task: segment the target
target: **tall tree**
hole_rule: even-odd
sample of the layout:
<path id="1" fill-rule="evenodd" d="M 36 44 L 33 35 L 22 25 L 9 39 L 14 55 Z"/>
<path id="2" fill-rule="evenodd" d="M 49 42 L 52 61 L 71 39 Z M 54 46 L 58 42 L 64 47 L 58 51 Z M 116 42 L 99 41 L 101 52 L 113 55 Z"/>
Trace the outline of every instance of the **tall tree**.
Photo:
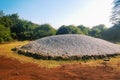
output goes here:
<path id="1" fill-rule="evenodd" d="M 114 0 L 113 4 L 114 4 L 113 10 L 112 14 L 111 21 L 113 24 L 113 26 L 108 30 L 107 31 L 105 34 L 105 38 L 108 40 L 113 41 L 120 41 L 120 0 Z"/>
<path id="2" fill-rule="evenodd" d="M 120 0 L 114 0 L 113 4 L 114 4 L 113 10 L 112 14 L 111 21 L 113 24 L 119 24 L 120 22 Z"/>

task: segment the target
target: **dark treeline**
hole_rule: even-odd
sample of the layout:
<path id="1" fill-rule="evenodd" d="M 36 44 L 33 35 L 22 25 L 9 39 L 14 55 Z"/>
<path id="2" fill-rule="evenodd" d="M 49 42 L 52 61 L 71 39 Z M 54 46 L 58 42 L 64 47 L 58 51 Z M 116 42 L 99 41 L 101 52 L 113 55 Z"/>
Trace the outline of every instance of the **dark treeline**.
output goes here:
<path id="1" fill-rule="evenodd" d="M 71 25 L 65 26 L 67 25 L 62 25 L 58 30 L 54 29 L 50 24 L 43 24 L 39 25 L 31 22 L 31 21 L 24 20 L 19 18 L 18 14 L 14 13 L 16 14 L 11 14 L 5 15 L 3 11 L 0 11 L 0 43 L 5 42 L 11 41 L 14 40 L 33 40 L 48 36 L 54 35 L 67 34 L 79 34 L 88 35 L 94 37 L 101 38 L 107 40 L 116 42 L 120 41 L 120 13 L 119 15 L 120 11 L 120 0 L 114 0 L 113 14 L 111 18 L 111 20 L 113 24 L 114 25 L 109 28 L 107 28 L 104 24 L 100 24 L 96 26 L 94 26 L 91 28 L 87 27 L 83 25 L 73 26 L 75 25 Z"/>

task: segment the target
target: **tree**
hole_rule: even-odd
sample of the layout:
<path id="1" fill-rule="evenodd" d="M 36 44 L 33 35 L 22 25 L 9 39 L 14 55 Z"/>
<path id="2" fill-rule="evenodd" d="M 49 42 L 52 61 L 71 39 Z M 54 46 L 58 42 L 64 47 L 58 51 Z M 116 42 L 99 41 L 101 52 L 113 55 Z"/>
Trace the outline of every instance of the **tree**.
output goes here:
<path id="1" fill-rule="evenodd" d="M 114 0 L 113 4 L 114 2 L 114 5 L 112 14 L 111 21 L 113 24 L 119 24 L 120 22 L 120 0 Z"/>
<path id="2" fill-rule="evenodd" d="M 83 34 L 88 35 L 89 35 L 90 31 L 91 30 L 83 25 L 78 25 L 80 26 L 76 26 L 82 31 Z"/>
<path id="3" fill-rule="evenodd" d="M 18 14 L 17 13 L 15 14 L 5 15 L 1 17 L 0 18 L 0 24 L 5 26 L 6 27 L 11 27 L 9 28 L 13 27 L 17 22 L 18 24 L 19 19 L 20 21 Z"/>
<path id="4" fill-rule="evenodd" d="M 29 21 L 25 20 L 18 20 L 17 23 L 14 24 L 11 29 L 12 33 L 12 37 L 15 39 L 22 40 L 32 40 L 33 38 L 33 31 L 36 27 L 38 25 L 36 25 Z"/>
<path id="5" fill-rule="evenodd" d="M 0 43 L 3 42 L 7 41 L 11 41 L 12 40 L 11 35 L 10 28 L 5 27 L 2 25 L 0 25 Z"/>
<path id="6" fill-rule="evenodd" d="M 8 16 L 4 16 L 0 18 L 0 24 L 5 26 L 6 27 L 11 27 L 12 25 L 12 21 Z"/>
<path id="7" fill-rule="evenodd" d="M 119 36 L 120 32 L 120 25 L 119 24 L 115 24 L 115 25 L 108 29 L 104 34 L 104 39 L 111 41 L 117 42 L 115 41 L 120 41 L 120 34 Z"/>
<path id="8" fill-rule="evenodd" d="M 62 26 L 58 29 L 56 34 L 67 34 L 68 32 L 68 31 L 65 25 Z"/>
<path id="9" fill-rule="evenodd" d="M 58 29 L 57 34 L 82 34 L 81 30 L 73 25 L 66 26 L 64 25 L 62 26 Z"/>
<path id="10" fill-rule="evenodd" d="M 103 38 L 103 34 L 107 29 L 107 27 L 103 24 L 99 24 L 101 25 L 98 25 L 92 28 L 90 32 L 90 36 L 96 37 L 99 38 Z"/>
<path id="11" fill-rule="evenodd" d="M 34 36 L 33 34 L 34 38 L 34 39 L 38 39 L 44 37 L 54 35 L 56 34 L 56 31 L 51 25 L 47 24 L 43 24 L 39 26 L 34 29 Z"/>
<path id="12" fill-rule="evenodd" d="M 107 40 L 114 41 L 120 41 L 120 34 L 119 36 L 120 32 L 120 0 L 114 0 L 113 4 L 114 3 L 113 11 L 112 14 L 111 21 L 113 24 L 113 26 L 106 31 L 104 35 L 106 37 L 103 37 Z"/>
<path id="13" fill-rule="evenodd" d="M 26 20 L 20 19 L 17 13 L 13 14 L 4 15 L 3 11 L 0 11 L 0 23 L 1 27 L 0 28 L 1 31 L 0 34 L 1 32 L 0 36 L 0 40 L 1 42 L 6 41 L 7 41 L 8 38 L 12 36 L 13 39 L 18 40 L 32 40 L 47 36 L 55 35 L 56 34 L 56 30 L 54 28 L 53 29 L 51 25 L 47 24 L 40 25 L 32 23 L 32 22 Z"/>

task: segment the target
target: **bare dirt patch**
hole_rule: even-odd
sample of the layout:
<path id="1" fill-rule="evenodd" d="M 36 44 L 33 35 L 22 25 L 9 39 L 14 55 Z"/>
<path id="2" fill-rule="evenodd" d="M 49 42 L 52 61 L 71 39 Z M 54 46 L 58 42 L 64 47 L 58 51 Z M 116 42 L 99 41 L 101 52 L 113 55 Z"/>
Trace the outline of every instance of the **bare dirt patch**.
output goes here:
<path id="1" fill-rule="evenodd" d="M 22 63 L 18 61 L 15 59 L 10 58 L 6 58 L 2 56 L 0 56 L 0 80 L 120 80 L 120 71 L 117 71 L 113 69 L 115 68 L 107 67 L 107 68 L 104 66 L 90 66 L 81 64 L 77 63 L 79 64 L 63 65 L 61 66 L 56 68 L 52 68 L 48 69 L 49 68 L 43 68 L 39 67 L 35 64 L 29 63 Z"/>

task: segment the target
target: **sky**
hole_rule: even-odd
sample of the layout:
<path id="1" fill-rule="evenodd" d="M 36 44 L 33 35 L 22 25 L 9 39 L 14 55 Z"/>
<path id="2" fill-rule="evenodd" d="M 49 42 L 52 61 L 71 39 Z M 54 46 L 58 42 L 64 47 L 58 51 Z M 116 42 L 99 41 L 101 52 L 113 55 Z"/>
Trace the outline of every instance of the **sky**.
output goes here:
<path id="1" fill-rule="evenodd" d="M 111 23 L 109 21 L 112 9 L 112 4 L 113 0 L 0 0 L 0 10 L 3 10 L 5 14 L 9 14 L 18 13 L 19 17 L 22 19 L 28 20 L 38 24 L 43 24 L 47 23 L 51 25 L 55 28 L 58 28 L 63 25 L 84 25 L 88 27 L 92 27 L 100 24 L 104 24 L 108 27 L 112 26 L 111 25 Z"/>

